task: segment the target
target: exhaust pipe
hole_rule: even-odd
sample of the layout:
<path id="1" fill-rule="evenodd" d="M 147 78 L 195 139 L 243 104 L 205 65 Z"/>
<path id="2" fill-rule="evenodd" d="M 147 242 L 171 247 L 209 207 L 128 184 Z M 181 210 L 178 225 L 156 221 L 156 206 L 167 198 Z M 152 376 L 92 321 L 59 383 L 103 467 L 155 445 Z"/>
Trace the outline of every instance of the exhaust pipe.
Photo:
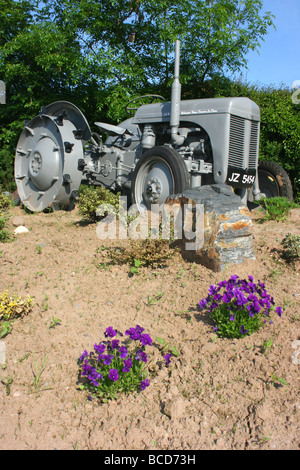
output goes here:
<path id="1" fill-rule="evenodd" d="M 175 59 L 174 76 L 174 80 L 172 85 L 171 96 L 170 126 L 171 128 L 171 138 L 172 142 L 176 145 L 182 145 L 186 137 L 179 135 L 178 131 L 180 120 L 180 112 L 181 90 L 181 85 L 179 80 L 180 58 L 180 41 L 176 39 L 175 46 Z"/>

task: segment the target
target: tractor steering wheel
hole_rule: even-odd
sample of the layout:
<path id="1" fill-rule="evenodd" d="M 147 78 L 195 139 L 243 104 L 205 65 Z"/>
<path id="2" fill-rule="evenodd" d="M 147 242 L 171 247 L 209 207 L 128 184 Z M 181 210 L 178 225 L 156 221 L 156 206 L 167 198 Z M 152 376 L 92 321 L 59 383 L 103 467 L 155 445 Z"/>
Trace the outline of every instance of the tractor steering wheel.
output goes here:
<path id="1" fill-rule="evenodd" d="M 140 102 L 142 99 L 146 98 L 150 98 L 150 100 L 149 104 L 154 103 L 152 102 L 156 99 L 160 99 L 165 102 L 166 101 L 165 98 L 160 95 L 150 94 L 149 95 L 145 95 L 137 97 L 133 99 L 126 104 L 124 110 L 125 108 L 126 113 L 131 114 L 132 111 L 137 111 L 138 108 L 142 105 Z M 129 105 L 137 100 L 139 103 L 139 106 L 135 107 L 129 107 Z"/>

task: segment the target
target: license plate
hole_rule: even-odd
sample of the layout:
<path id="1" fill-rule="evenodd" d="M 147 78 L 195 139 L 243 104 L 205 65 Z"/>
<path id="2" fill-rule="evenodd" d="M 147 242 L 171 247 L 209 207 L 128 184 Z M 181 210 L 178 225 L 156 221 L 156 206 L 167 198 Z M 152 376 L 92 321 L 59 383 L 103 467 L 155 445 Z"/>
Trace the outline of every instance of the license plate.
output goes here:
<path id="1" fill-rule="evenodd" d="M 254 184 L 256 176 L 256 171 L 254 170 L 243 170 L 235 168 L 229 168 L 228 171 L 227 179 L 226 183 L 234 187 L 250 187 Z"/>

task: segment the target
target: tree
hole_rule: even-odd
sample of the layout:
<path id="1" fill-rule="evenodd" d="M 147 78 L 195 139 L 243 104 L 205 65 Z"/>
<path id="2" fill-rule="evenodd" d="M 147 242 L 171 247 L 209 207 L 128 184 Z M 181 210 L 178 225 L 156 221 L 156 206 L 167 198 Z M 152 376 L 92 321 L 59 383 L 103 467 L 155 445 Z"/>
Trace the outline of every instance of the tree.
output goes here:
<path id="1" fill-rule="evenodd" d="M 13 180 L 13 164 L 14 150 L 19 135 L 24 125 L 24 120 L 28 120 L 38 113 L 42 105 L 60 99 L 69 100 L 83 98 L 86 85 L 86 78 L 85 61 L 81 54 L 79 42 L 72 32 L 61 28 L 40 15 L 38 7 L 38 1 L 30 1 L 0 0 L 0 79 L 5 82 L 6 90 L 6 104 L 0 106 L 0 184 L 9 189 Z"/>
<path id="2" fill-rule="evenodd" d="M 108 115 L 121 117 L 116 104 L 117 99 L 123 103 L 130 96 L 150 91 L 169 95 L 174 64 L 174 43 L 176 38 L 181 38 L 181 80 L 183 84 L 183 92 L 190 97 L 201 97 L 205 80 L 210 79 L 215 75 L 238 70 L 246 65 L 246 56 L 249 50 L 257 50 L 272 23 L 272 13 L 261 14 L 263 2 L 259 0 L 103 0 L 52 0 L 47 2 L 49 18 L 56 23 L 65 24 L 76 34 L 81 44 L 83 54 L 91 64 L 91 68 L 100 88 L 107 91 Z"/>

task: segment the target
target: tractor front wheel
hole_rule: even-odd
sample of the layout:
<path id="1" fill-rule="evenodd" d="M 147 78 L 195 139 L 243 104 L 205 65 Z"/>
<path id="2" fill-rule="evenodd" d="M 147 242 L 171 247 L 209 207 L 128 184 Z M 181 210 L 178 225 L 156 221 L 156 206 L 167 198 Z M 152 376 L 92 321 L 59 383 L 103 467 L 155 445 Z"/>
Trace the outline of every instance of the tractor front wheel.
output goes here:
<path id="1" fill-rule="evenodd" d="M 172 194 L 180 193 L 189 187 L 189 174 L 185 162 L 176 151 L 167 147 L 157 146 L 146 151 L 142 156 L 136 166 L 133 177 L 131 194 L 133 203 L 137 206 L 140 211 L 146 210 L 151 210 L 151 205 L 158 204 L 164 204 L 168 197 Z"/>

